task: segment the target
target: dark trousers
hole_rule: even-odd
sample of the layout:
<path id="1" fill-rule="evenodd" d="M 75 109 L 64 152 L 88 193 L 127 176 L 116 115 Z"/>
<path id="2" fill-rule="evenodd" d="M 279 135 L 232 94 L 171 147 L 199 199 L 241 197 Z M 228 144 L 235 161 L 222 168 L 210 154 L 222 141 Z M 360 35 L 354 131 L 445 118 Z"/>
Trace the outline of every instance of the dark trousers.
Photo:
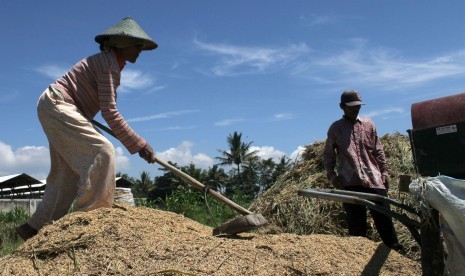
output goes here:
<path id="1" fill-rule="evenodd" d="M 361 236 L 366 237 L 367 233 L 367 208 L 363 205 L 343 203 L 346 214 L 349 231 L 349 235 L 354 236 Z M 386 245 L 390 246 L 398 243 L 398 240 L 396 232 L 394 228 L 393 222 L 391 217 L 371 209 L 369 209 L 377 230 L 382 240 Z M 345 188 L 345 190 L 359 192 L 375 194 L 383 196 L 387 196 L 387 191 L 380 189 L 373 189 L 360 186 L 350 186 Z M 372 201 L 377 205 L 379 205 L 389 209 L 390 205 L 387 203 L 379 201 Z"/>

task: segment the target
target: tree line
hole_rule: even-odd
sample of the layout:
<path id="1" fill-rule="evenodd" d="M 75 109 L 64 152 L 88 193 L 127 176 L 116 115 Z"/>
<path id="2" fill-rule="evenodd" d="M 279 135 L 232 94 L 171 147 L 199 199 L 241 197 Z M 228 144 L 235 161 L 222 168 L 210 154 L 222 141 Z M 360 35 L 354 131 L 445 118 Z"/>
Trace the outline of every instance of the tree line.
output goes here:
<path id="1" fill-rule="evenodd" d="M 235 132 L 227 136 L 228 150 L 218 150 L 221 155 L 215 158 L 219 162 L 208 169 L 202 169 L 198 168 L 192 163 L 186 166 L 178 166 L 176 163 L 168 162 L 185 173 L 196 179 L 208 187 L 222 193 L 226 196 L 240 195 L 245 197 L 251 199 L 264 192 L 273 185 L 276 180 L 293 166 L 293 162 L 284 155 L 276 162 L 271 158 L 263 159 L 258 156 L 258 151 L 251 151 L 251 146 L 253 142 L 244 142 L 242 138 L 242 133 Z M 122 176 L 134 183 L 132 190 L 134 197 L 139 198 L 146 198 L 149 200 L 155 200 L 164 199 L 181 189 L 192 189 L 182 179 L 167 169 L 161 167 L 159 170 L 163 171 L 162 175 L 151 178 L 150 173 L 146 171 L 141 172 L 139 179 L 135 179 L 125 174 L 118 173 L 117 176 Z"/>

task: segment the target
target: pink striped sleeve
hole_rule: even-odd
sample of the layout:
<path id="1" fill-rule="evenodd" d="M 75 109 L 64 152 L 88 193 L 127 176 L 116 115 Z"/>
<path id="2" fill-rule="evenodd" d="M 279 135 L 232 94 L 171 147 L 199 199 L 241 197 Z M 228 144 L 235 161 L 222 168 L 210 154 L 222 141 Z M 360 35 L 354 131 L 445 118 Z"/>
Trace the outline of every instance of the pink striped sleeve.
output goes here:
<path id="1" fill-rule="evenodd" d="M 127 123 L 117 109 L 116 104 L 116 89 L 119 85 L 120 76 L 120 72 L 113 70 L 108 71 L 99 75 L 97 80 L 100 105 L 102 117 L 103 117 L 116 136 L 128 150 L 132 154 L 136 153 L 142 149 L 146 145 L 146 141 L 133 130 Z"/>

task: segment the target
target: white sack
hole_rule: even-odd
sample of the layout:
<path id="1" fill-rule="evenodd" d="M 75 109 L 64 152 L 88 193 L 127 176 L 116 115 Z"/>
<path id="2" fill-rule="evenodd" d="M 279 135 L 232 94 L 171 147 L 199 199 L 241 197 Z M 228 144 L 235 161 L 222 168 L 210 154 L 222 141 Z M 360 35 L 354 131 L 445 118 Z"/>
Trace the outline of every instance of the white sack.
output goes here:
<path id="1" fill-rule="evenodd" d="M 465 180 L 460 180 L 445 176 L 439 176 L 426 178 L 423 183 L 419 180 L 414 180 L 409 187 L 411 193 L 418 197 L 421 205 L 426 201 L 428 205 L 435 209 L 440 213 L 441 221 L 441 230 L 443 234 L 448 254 L 446 265 L 446 270 L 452 275 L 465 275 L 465 184 Z"/>
<path id="2" fill-rule="evenodd" d="M 122 188 L 118 187 L 115 189 L 115 193 L 114 200 L 116 202 L 123 203 L 127 204 L 131 206 L 135 206 L 134 198 L 130 188 Z"/>

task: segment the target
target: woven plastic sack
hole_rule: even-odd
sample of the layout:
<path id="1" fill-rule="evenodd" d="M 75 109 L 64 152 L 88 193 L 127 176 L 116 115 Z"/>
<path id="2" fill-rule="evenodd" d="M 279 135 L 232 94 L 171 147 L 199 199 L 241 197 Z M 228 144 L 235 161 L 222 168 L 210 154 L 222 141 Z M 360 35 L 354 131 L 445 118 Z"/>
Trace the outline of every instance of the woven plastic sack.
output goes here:
<path id="1" fill-rule="evenodd" d="M 117 187 L 115 191 L 114 201 L 118 203 L 123 203 L 127 204 L 131 206 L 135 206 L 134 199 L 133 195 L 130 188 L 121 188 Z"/>
<path id="2" fill-rule="evenodd" d="M 465 180 L 460 180 L 445 176 L 427 177 L 424 181 L 414 180 L 409 187 L 411 193 L 413 193 L 426 210 L 429 206 L 437 210 L 440 214 L 440 226 L 444 239 L 446 247 L 448 253 L 445 265 L 447 270 L 450 275 L 465 275 L 465 233 L 464 229 L 465 225 Z"/>

